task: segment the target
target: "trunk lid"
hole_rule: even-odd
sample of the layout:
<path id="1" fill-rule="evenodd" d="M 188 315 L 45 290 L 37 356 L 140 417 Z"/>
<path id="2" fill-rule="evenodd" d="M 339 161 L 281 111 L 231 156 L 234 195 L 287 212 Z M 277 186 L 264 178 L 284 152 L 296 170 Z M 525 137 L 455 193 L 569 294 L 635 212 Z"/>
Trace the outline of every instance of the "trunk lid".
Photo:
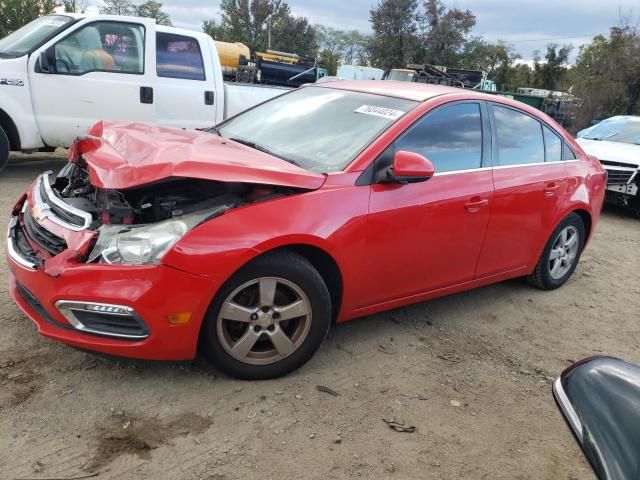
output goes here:
<path id="1" fill-rule="evenodd" d="M 75 160 L 78 151 L 86 161 L 92 184 L 100 188 L 125 189 L 150 183 L 173 177 L 191 178 L 224 182 L 239 182 L 299 188 L 312 190 L 320 188 L 326 179 L 324 175 L 306 170 L 273 156 L 207 132 L 171 128 L 132 122 L 99 122 L 90 129 L 87 137 L 75 142 L 70 153 L 71 162 Z"/>

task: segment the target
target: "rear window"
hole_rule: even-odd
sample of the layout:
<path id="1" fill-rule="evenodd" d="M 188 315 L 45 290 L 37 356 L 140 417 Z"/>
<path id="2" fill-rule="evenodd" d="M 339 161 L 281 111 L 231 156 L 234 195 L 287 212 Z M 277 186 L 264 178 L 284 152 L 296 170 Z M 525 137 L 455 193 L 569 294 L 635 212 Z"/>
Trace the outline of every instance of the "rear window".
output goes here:
<path id="1" fill-rule="evenodd" d="M 180 35 L 161 33 L 157 33 L 157 75 L 160 77 L 205 81 L 205 74 L 203 61 L 199 43 L 195 38 Z"/>
<path id="2" fill-rule="evenodd" d="M 541 123 L 532 117 L 513 109 L 493 105 L 493 111 L 495 120 L 497 144 L 497 159 L 496 166 L 519 165 L 541 163 L 545 162 L 545 151 Z"/>

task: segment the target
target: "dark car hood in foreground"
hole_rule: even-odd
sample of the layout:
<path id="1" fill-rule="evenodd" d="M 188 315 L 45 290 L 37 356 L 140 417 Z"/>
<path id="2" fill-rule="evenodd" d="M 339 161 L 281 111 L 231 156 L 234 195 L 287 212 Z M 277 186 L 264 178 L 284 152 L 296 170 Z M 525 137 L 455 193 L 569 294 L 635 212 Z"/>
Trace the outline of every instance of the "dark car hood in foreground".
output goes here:
<path id="1" fill-rule="evenodd" d="M 611 480 L 640 479 L 640 367 L 611 357 L 593 357 L 577 363 L 567 369 L 553 386 L 556 399 L 599 479 Z"/>
<path id="2" fill-rule="evenodd" d="M 324 175 L 306 170 L 278 158 L 212 134 L 200 131 L 169 128 L 139 123 L 106 121 L 97 123 L 88 132 L 89 139 L 82 140 L 78 148 L 86 161 L 92 184 L 101 188 L 123 189 L 154 182 L 172 177 L 181 177 L 220 181 L 264 184 L 313 190 L 319 188 L 325 181 Z"/>

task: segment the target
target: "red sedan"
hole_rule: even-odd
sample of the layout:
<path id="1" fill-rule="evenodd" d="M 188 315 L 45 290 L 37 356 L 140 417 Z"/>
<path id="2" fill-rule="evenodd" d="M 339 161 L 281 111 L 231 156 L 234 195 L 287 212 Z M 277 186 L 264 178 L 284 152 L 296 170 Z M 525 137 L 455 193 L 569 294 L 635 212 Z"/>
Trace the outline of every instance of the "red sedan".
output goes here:
<path id="1" fill-rule="evenodd" d="M 596 158 L 587 156 L 571 136 L 543 113 L 505 98 L 456 89 L 410 83 L 364 81 L 334 83 L 304 87 L 249 110 L 204 133 L 137 124 L 100 122 L 71 148 L 68 165 L 56 176 L 41 174 L 16 204 L 10 220 L 7 243 L 12 297 L 45 336 L 84 349 L 128 357 L 169 360 L 193 359 L 198 348 L 214 365 L 230 375 L 248 379 L 270 378 L 288 373 L 308 361 L 321 344 L 331 324 L 516 277 L 525 277 L 542 289 L 558 288 L 570 278 L 598 220 L 607 176 Z"/>

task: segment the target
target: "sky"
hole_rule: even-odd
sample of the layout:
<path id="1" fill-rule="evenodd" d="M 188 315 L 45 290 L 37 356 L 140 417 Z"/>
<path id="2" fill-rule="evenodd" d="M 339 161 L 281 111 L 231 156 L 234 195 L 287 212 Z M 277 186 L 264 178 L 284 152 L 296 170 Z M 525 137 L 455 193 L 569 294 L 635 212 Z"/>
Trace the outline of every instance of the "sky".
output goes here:
<path id="1" fill-rule="evenodd" d="M 473 33 L 482 36 L 491 41 L 502 40 L 512 43 L 525 62 L 531 60 L 536 49 L 544 53 L 547 43 L 573 44 L 575 48 L 571 58 L 575 59 L 579 45 L 589 42 L 597 34 L 607 35 L 610 26 L 617 24 L 621 13 L 626 16 L 632 14 L 638 21 L 640 17 L 640 2 L 635 0 L 446 0 L 446 6 L 471 10 L 476 16 L 477 22 Z M 287 0 L 294 14 L 308 17 L 313 24 L 321 24 L 341 30 L 359 30 L 366 33 L 370 32 L 369 10 L 377 4 L 377 0 Z M 177 0 L 160 0 L 164 5 L 164 10 L 170 15 L 175 26 L 199 30 L 204 18 L 219 18 L 219 1 Z M 94 10 L 101 0 L 89 0 Z"/>

